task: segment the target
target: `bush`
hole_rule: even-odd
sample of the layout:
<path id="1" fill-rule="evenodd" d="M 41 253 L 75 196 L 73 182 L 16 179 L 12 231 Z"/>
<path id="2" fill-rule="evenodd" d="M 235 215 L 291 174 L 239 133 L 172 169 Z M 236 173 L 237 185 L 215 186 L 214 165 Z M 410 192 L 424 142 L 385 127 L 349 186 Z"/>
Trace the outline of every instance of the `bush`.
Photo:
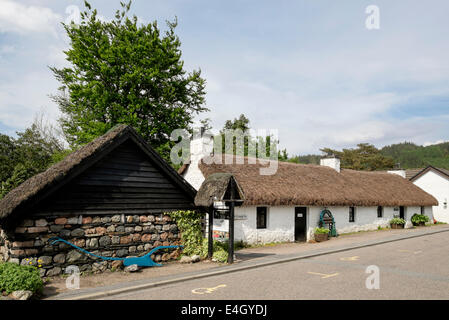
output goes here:
<path id="1" fill-rule="evenodd" d="M 4 291 L 8 294 L 18 290 L 27 290 L 32 292 L 37 293 L 41 291 L 43 287 L 43 282 L 40 276 L 39 272 L 37 268 L 32 266 L 21 266 L 14 263 L 7 262 L 5 263 L 0 263 L 0 291 Z"/>
<path id="2" fill-rule="evenodd" d="M 326 228 L 322 228 L 316 227 L 314 233 L 317 234 L 327 234 L 331 231 L 330 230 Z"/>
<path id="3" fill-rule="evenodd" d="M 429 220 L 428 216 L 421 214 L 414 214 L 411 219 L 412 223 L 414 224 L 425 223 L 429 222 Z"/>
<path id="4" fill-rule="evenodd" d="M 228 242 L 222 242 L 215 240 L 213 242 L 213 249 L 214 249 L 212 258 L 219 262 L 227 262 L 228 254 Z M 208 239 L 204 238 L 201 252 L 201 256 L 202 258 L 206 258 L 208 254 Z"/>
<path id="5" fill-rule="evenodd" d="M 405 226 L 406 221 L 404 219 L 400 218 L 394 218 L 389 221 L 390 225 L 393 224 L 404 224 Z"/>
<path id="6" fill-rule="evenodd" d="M 228 258 L 228 252 L 222 249 L 219 249 L 215 251 L 214 250 L 213 257 L 214 260 L 222 263 L 226 263 Z"/>
<path id="7" fill-rule="evenodd" d="M 184 246 L 183 250 L 183 254 L 189 256 L 194 255 L 198 255 L 202 258 L 206 258 L 208 254 L 208 240 L 203 237 L 201 226 L 201 218 L 204 216 L 200 213 L 195 211 L 178 211 L 166 213 L 176 222 L 181 232 L 181 239 Z M 221 242 L 214 240 L 213 243 L 214 250 L 212 258 L 219 262 L 226 262 L 228 255 L 227 251 L 228 249 L 228 242 Z"/>
<path id="8" fill-rule="evenodd" d="M 186 255 L 198 255 L 202 256 L 202 250 L 203 238 L 201 224 L 201 220 L 204 214 L 194 211 L 187 210 L 189 211 L 179 211 L 171 212 L 167 213 L 176 223 L 181 232 L 181 240 L 184 247 L 182 252 Z"/>

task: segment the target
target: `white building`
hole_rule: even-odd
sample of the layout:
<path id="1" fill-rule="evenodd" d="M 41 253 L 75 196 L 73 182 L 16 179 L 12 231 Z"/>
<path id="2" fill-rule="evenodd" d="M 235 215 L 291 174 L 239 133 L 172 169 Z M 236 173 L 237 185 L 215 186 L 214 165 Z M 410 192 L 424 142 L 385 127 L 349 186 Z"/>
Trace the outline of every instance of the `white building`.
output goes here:
<path id="1" fill-rule="evenodd" d="M 449 210 L 448 206 L 449 192 L 449 170 L 427 166 L 429 167 L 419 170 L 406 170 L 406 177 L 416 185 L 433 196 L 439 201 L 439 205 L 433 207 L 433 214 L 436 221 L 449 223 Z"/>
<path id="2" fill-rule="evenodd" d="M 335 158 L 322 159 L 321 165 L 308 165 L 279 162 L 276 173 L 272 175 L 260 175 L 260 168 L 266 167 L 266 164 L 244 157 L 243 164 L 236 163 L 235 158 L 232 164 L 218 163 L 224 159 L 220 156 L 213 161 L 203 157 L 212 153 L 212 144 L 210 138 L 203 138 L 192 141 L 190 163 L 182 167 L 179 172 L 197 190 L 210 175 L 217 173 L 231 173 L 243 192 L 245 200 L 242 207 L 235 207 L 235 240 L 250 243 L 262 243 L 304 241 L 312 239 L 314 229 L 318 226 L 321 211 L 327 209 L 333 214 L 338 234 L 366 230 L 372 230 L 389 225 L 389 220 L 395 216 L 400 216 L 407 220 L 409 226 L 411 216 L 416 213 L 424 213 L 433 219 L 432 206 L 437 206 L 438 202 L 435 198 L 422 190 L 409 181 L 396 175 L 384 172 L 368 172 L 340 169 L 340 160 Z M 227 228 L 226 220 L 214 219 L 214 229 Z"/>

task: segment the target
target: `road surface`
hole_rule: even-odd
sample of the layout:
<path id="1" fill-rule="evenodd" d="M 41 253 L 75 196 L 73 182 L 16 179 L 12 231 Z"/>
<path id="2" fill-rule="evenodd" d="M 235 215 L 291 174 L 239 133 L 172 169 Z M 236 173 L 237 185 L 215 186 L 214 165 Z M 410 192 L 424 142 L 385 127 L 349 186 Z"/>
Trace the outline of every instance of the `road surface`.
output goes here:
<path id="1" fill-rule="evenodd" d="M 363 248 L 259 268 L 173 284 L 109 297 L 107 299 L 165 300 L 178 299 L 196 300 L 233 299 L 336 299 L 449 299 L 449 231 L 436 234 L 414 238 Z"/>

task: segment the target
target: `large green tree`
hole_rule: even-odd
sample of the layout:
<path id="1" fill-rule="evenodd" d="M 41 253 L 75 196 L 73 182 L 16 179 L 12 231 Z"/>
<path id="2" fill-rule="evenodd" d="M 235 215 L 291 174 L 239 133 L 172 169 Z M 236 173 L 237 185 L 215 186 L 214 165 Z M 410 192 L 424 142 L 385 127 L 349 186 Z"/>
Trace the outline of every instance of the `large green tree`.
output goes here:
<path id="1" fill-rule="evenodd" d="M 390 157 L 382 155 L 380 151 L 373 145 L 365 143 L 357 144 L 357 148 L 351 149 L 344 149 L 340 151 L 328 148 L 321 149 L 321 151 L 329 155 L 335 155 L 339 157 L 341 161 L 342 168 L 352 169 L 357 170 L 366 170 L 370 171 L 391 169 L 395 166 L 395 161 Z"/>
<path id="2" fill-rule="evenodd" d="M 97 18 L 97 10 L 91 8 L 90 4 L 85 2 L 86 10 L 82 12 L 80 24 L 63 24 L 70 41 L 70 47 L 65 53 L 69 66 L 61 69 L 51 68 L 56 78 L 61 84 L 60 93 L 52 98 L 58 103 L 63 115 L 60 122 L 67 140 L 72 147 L 84 144 L 101 135 L 117 124 L 130 124 L 154 147 L 167 159 L 169 159 L 170 135 L 173 130 L 179 128 L 190 129 L 195 115 L 208 110 L 205 106 L 205 82 L 199 70 L 187 72 L 181 59 L 180 41 L 175 32 L 177 21 L 167 21 L 167 30 L 162 32 L 155 21 L 148 24 L 140 24 L 136 16 L 129 17 L 130 4 L 121 3 L 122 8 L 116 12 L 115 18 L 111 21 L 102 21 Z"/>

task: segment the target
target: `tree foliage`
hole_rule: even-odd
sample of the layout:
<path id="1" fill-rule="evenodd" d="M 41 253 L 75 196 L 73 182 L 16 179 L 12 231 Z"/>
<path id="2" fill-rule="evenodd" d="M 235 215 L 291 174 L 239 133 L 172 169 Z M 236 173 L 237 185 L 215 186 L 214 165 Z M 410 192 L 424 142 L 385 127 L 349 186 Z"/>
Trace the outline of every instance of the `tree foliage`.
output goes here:
<path id="1" fill-rule="evenodd" d="M 351 149 L 344 149 L 341 151 L 334 150 L 329 148 L 324 148 L 320 150 L 329 155 L 334 155 L 340 158 L 342 168 L 358 170 L 365 170 L 370 171 L 392 169 L 396 163 L 393 158 L 382 155 L 380 151 L 373 145 L 365 143 L 357 144 L 357 148 Z"/>
<path id="2" fill-rule="evenodd" d="M 0 192 L 0 198 L 32 176 L 47 169 L 49 166 L 62 159 L 62 155 L 66 155 L 71 150 L 65 150 L 59 136 L 54 127 L 43 121 L 43 116 L 36 117 L 32 125 L 22 132 L 17 132 L 17 138 L 13 138 L 5 135 L 0 135 L 0 181 L 1 185 Z"/>
<path id="3" fill-rule="evenodd" d="M 205 82 L 199 70 L 187 73 L 184 68 L 184 63 L 181 59 L 180 41 L 175 32 L 177 20 L 167 22 L 167 29 L 165 33 L 160 30 L 156 21 L 148 24 L 139 24 L 136 16 L 129 17 L 131 2 L 127 4 L 121 3 L 122 8 L 116 12 L 115 18 L 111 21 L 98 20 L 97 11 L 86 2 L 86 11 L 82 12 L 80 24 L 63 24 L 70 41 L 70 48 L 64 53 L 71 66 L 60 69 L 51 68 L 56 78 L 61 84 L 60 93 L 53 97 L 63 114 L 60 122 L 67 140 L 72 147 L 84 144 L 105 133 L 116 124 L 130 124 L 158 151 L 169 160 L 170 140 L 170 133 L 177 128 L 189 129 L 195 115 L 205 111 Z"/>
<path id="4" fill-rule="evenodd" d="M 11 176 L 11 173 L 14 169 L 15 164 L 17 161 L 17 157 L 18 155 L 16 151 L 17 147 L 13 138 L 3 134 L 0 134 L 0 181 L 4 181 Z"/>
<path id="5" fill-rule="evenodd" d="M 381 155 L 388 159 L 388 158 L 393 159 L 393 163 L 389 160 L 386 164 L 397 166 L 405 169 L 422 168 L 430 165 L 441 168 L 449 169 L 449 142 L 426 146 L 421 146 L 411 142 L 404 142 L 383 147 L 382 149 L 378 150 Z M 290 157 L 287 161 L 296 163 L 311 164 L 319 164 L 320 162 L 321 155 L 310 154 L 308 155 L 301 155 Z M 337 151 L 326 147 L 324 150 L 329 153 L 340 155 L 342 151 Z M 361 166 L 362 170 L 371 170 L 369 165 L 368 167 Z M 350 152 L 346 152 L 346 154 L 351 154 Z M 355 156 L 353 152 L 351 156 Z"/>
<path id="6" fill-rule="evenodd" d="M 227 120 L 224 125 L 223 129 L 220 131 L 220 135 L 222 144 L 222 153 L 261 158 L 275 158 L 280 155 L 287 155 L 286 151 L 282 154 L 278 152 L 277 148 L 279 141 L 273 135 L 259 136 L 252 136 L 250 130 L 250 121 L 243 113 L 239 117 L 232 120 Z M 232 144 L 228 142 L 232 140 Z"/>
<path id="7" fill-rule="evenodd" d="M 386 156 L 393 157 L 396 163 L 399 163 L 402 168 L 422 168 L 431 165 L 442 168 L 449 169 L 449 142 L 426 146 L 420 146 L 410 142 L 405 142 L 403 143 L 395 144 L 381 148 L 381 153 Z"/>
<path id="8" fill-rule="evenodd" d="M 322 157 L 321 155 L 307 154 L 309 155 L 299 155 L 291 157 L 287 159 L 288 162 L 304 164 L 319 164 Z"/>

